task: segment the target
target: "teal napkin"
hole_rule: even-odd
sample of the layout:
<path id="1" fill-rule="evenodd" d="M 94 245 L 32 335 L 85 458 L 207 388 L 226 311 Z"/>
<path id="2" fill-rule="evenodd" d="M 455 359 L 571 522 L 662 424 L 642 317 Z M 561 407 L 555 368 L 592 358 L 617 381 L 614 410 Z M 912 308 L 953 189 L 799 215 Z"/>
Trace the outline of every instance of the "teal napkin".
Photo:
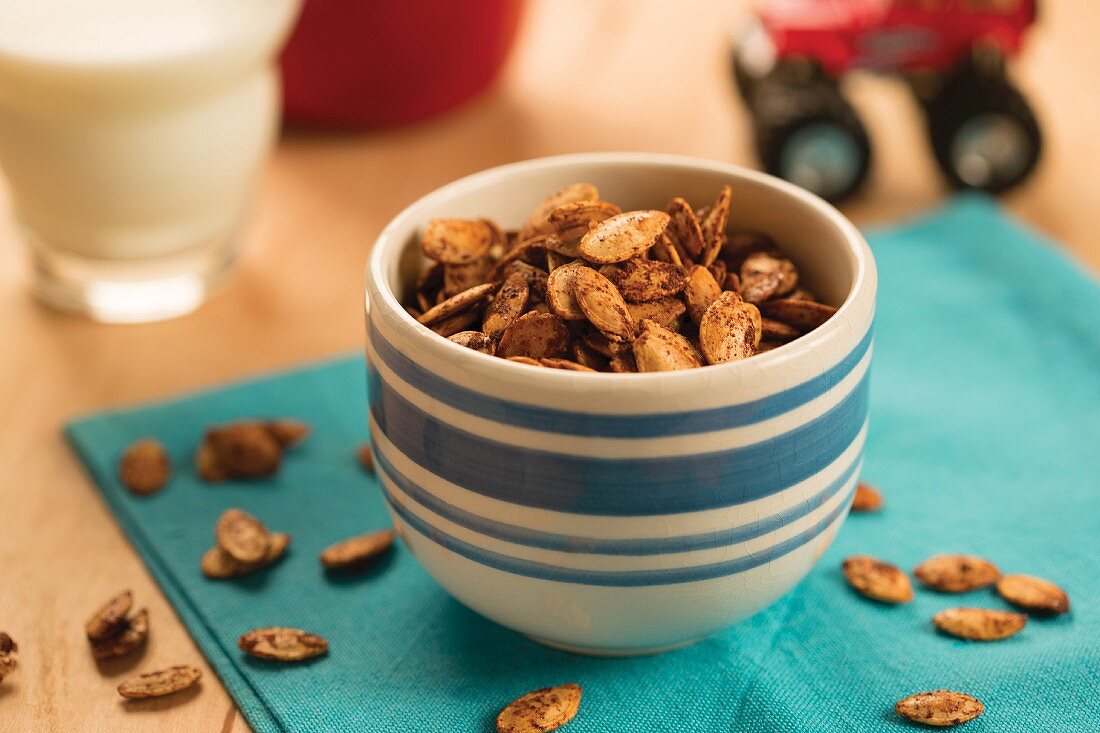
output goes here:
<path id="1" fill-rule="evenodd" d="M 118 520 L 256 731 L 384 731 L 392 733 L 491 731 L 497 710 L 524 691 L 570 680 L 583 684 L 584 701 L 569 733 L 715 732 L 912 730 L 892 713 L 893 702 L 911 693 L 946 687 L 971 693 L 985 702 L 988 710 L 967 731 L 1100 731 L 1100 555 L 1095 548 L 1100 532 L 1100 287 L 1063 255 L 984 198 L 964 197 L 914 224 L 870 233 L 881 277 L 866 479 L 881 486 L 887 501 L 882 514 L 851 517 L 820 564 L 794 592 L 763 613 L 684 651 L 644 659 L 592 659 L 551 651 L 475 615 L 441 591 L 403 548 L 363 577 L 325 576 L 316 558 L 323 547 L 345 536 L 389 525 L 377 484 L 355 463 L 355 446 L 366 438 L 364 366 L 357 356 L 163 403 L 87 417 L 69 424 L 68 435 Z M 939 636 L 929 622 L 936 610 L 959 605 L 1006 607 L 991 591 L 949 597 L 918 589 L 916 601 L 900 608 L 876 605 L 848 590 L 838 568 L 845 555 L 869 552 L 910 569 L 928 555 L 945 552 L 980 553 L 1007 571 L 1046 576 L 1068 589 L 1074 610 L 1057 619 L 1033 619 L 1020 635 L 995 644 L 968 643 Z M 295 416 L 313 424 L 315 432 L 271 481 L 202 484 L 188 466 L 204 425 L 242 416 Z M 274 568 L 234 581 L 206 581 L 198 567 L 219 513 L 229 506 L 240 506 L 294 537 L 289 555 Z M 300 626 L 330 639 L 329 656 L 290 667 L 247 658 L 235 646 L 240 633 L 264 625 Z M 151 498 L 132 497 L 119 486 L 113 466 L 126 444 L 146 434 L 163 440 L 179 468 L 169 488 Z M 187 661 L 150 658 L 143 667 Z"/>

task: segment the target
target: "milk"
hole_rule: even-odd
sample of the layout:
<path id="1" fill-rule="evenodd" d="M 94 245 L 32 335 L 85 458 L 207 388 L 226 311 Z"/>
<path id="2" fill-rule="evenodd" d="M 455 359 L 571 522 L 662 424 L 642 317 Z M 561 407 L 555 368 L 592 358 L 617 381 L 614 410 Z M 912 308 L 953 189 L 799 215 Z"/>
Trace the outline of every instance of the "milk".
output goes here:
<path id="1" fill-rule="evenodd" d="M 0 174 L 9 180 L 16 216 L 38 257 L 135 263 L 227 246 L 235 234 L 262 159 L 271 145 L 277 120 L 278 94 L 274 57 L 298 9 L 299 0 L 0 0 Z"/>

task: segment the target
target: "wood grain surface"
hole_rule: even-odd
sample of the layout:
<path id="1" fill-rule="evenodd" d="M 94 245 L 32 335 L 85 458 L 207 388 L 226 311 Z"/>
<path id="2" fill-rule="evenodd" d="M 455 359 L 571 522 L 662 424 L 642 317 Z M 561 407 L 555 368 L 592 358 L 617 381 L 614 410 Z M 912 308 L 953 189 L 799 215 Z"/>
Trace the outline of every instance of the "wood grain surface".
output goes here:
<path id="1" fill-rule="evenodd" d="M 496 87 L 454 113 L 413 127 L 360 134 L 285 133 L 262 178 L 257 209 L 244 237 L 240 268 L 224 289 L 193 315 L 163 323 L 138 326 L 103 326 L 46 311 L 28 298 L 29 270 L 0 184 L 0 604 L 0 623 L 22 646 L 20 668 L 0 685 L 0 729 L 7 731 L 244 731 L 246 726 L 60 437 L 64 420 L 88 411 L 154 399 L 361 348 L 361 272 L 372 240 L 392 215 L 420 195 L 457 177 L 504 162 L 564 152 L 607 150 L 663 151 L 751 164 L 747 123 L 728 76 L 729 36 L 746 3 L 615 0 L 546 0 L 530 4 L 516 51 Z M 1094 29 L 1100 25 L 1100 3 L 1049 0 L 1016 75 L 1036 106 L 1048 139 L 1047 153 L 1034 180 L 1005 199 L 1013 211 L 1094 268 L 1100 268 L 1100 96 L 1095 94 L 1100 60 Z M 893 221 L 932 206 L 946 194 L 933 168 L 913 103 L 904 89 L 889 79 L 855 78 L 850 90 L 872 133 L 876 165 L 867 193 L 846 209 L 859 224 Z M 82 629 L 85 618 L 101 601 L 127 586 L 151 612 L 151 639 L 143 655 L 99 670 L 88 652 Z M 201 690 L 158 701 L 123 703 L 114 690 L 128 672 L 182 663 L 196 663 L 205 670 Z"/>

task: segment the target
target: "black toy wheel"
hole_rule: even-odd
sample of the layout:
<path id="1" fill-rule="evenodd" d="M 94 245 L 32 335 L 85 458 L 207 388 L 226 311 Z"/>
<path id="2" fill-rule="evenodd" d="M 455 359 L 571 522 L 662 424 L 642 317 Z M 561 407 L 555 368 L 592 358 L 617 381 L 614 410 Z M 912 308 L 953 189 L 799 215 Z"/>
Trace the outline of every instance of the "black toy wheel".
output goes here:
<path id="1" fill-rule="evenodd" d="M 943 87 L 925 103 L 928 131 L 935 158 L 944 175 L 954 187 L 982 190 L 991 193 L 1000 193 L 1022 182 L 1038 164 L 1042 147 L 1042 135 L 1034 114 L 1023 96 L 1004 75 L 1003 66 L 969 63 L 944 80 Z"/>
<path id="2" fill-rule="evenodd" d="M 765 170 L 835 203 L 855 193 L 865 180 L 870 167 L 871 155 L 867 134 L 855 111 L 842 96 L 836 84 L 819 76 L 796 84 L 777 74 L 758 81 L 752 109 L 757 152 Z"/>

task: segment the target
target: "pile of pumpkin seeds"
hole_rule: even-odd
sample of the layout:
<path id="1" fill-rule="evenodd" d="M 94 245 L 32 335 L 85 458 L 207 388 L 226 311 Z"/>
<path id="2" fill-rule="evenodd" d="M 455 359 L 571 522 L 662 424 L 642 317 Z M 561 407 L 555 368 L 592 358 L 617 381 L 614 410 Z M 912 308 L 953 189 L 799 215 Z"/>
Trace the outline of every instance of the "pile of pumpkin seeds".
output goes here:
<path id="1" fill-rule="evenodd" d="M 802 336 L 828 320 L 837 309 L 819 302 L 800 282 L 798 269 L 765 233 L 726 233 L 732 190 L 725 185 L 713 204 L 697 211 L 684 198 L 674 198 L 664 210 L 626 210 L 601 199 L 595 185 L 580 183 L 568 185 L 539 204 L 518 231 L 506 232 L 490 219 L 436 219 L 429 221 L 420 241 L 421 251 L 432 263 L 420 277 L 406 310 L 415 318 L 440 336 L 477 351 L 529 365 L 577 371 L 648 372 L 687 369 L 745 359 Z"/>

